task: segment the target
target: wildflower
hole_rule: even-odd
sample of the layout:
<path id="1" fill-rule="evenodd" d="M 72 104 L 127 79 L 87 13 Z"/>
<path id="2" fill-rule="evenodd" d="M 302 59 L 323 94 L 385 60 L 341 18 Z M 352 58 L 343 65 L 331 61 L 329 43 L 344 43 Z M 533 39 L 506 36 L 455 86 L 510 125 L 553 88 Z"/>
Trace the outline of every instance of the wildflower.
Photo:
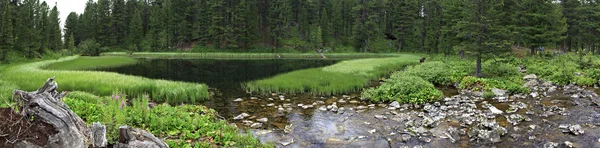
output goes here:
<path id="1" fill-rule="evenodd" d="M 122 110 L 125 105 L 125 100 L 123 100 L 121 101 L 120 110 Z"/>

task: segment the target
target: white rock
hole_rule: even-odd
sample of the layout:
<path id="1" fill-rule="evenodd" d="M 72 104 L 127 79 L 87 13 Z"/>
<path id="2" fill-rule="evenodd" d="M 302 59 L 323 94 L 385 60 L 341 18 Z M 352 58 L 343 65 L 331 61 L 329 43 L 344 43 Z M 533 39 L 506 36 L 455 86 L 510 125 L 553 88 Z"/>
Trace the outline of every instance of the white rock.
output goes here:
<path id="1" fill-rule="evenodd" d="M 537 79 L 537 76 L 534 74 L 529 74 L 531 75 L 527 75 L 523 77 L 524 80 Z"/>
<path id="2" fill-rule="evenodd" d="M 375 118 L 380 119 L 387 119 L 387 117 L 383 115 L 375 115 Z"/>
<path id="3" fill-rule="evenodd" d="M 304 106 L 304 104 L 299 104 L 296 106 L 300 107 Z"/>
<path id="4" fill-rule="evenodd" d="M 254 100 L 259 99 L 256 97 L 252 97 L 249 99 Z"/>
<path id="5" fill-rule="evenodd" d="M 494 114 L 503 114 L 503 111 L 502 111 L 498 109 L 494 106 L 489 106 L 490 111 Z"/>
<path id="6" fill-rule="evenodd" d="M 536 92 L 532 92 L 530 95 L 535 98 L 536 98 L 540 95 Z"/>
<path id="7" fill-rule="evenodd" d="M 573 147 L 573 143 L 572 143 L 569 141 L 565 141 L 564 143 L 566 147 L 571 148 Z"/>
<path id="8" fill-rule="evenodd" d="M 241 120 L 249 116 L 250 116 L 250 115 L 246 113 L 243 113 L 239 115 L 235 117 L 234 116 L 234 120 Z"/>
<path id="9" fill-rule="evenodd" d="M 322 106 L 318 109 L 322 111 L 326 111 L 327 109 L 327 107 L 326 106 Z"/>
<path id="10" fill-rule="evenodd" d="M 273 103 L 267 104 L 268 107 L 271 107 L 276 105 Z"/>
<path id="11" fill-rule="evenodd" d="M 376 131 L 376 129 L 373 129 L 368 131 L 370 134 L 374 134 Z"/>
<path id="12" fill-rule="evenodd" d="M 388 106 L 396 108 L 400 108 L 400 106 L 399 102 L 395 101 L 394 101 Z"/>
<path id="13" fill-rule="evenodd" d="M 254 123 L 249 127 L 254 128 L 258 128 L 262 127 L 263 124 L 261 123 Z"/>
<path id="14" fill-rule="evenodd" d="M 235 102 L 240 102 L 244 100 L 240 98 L 239 98 L 238 98 L 233 101 Z"/>
<path id="15" fill-rule="evenodd" d="M 265 123 L 268 122 L 268 118 L 261 118 L 256 120 L 259 122 Z"/>
<path id="16" fill-rule="evenodd" d="M 278 143 L 282 144 L 283 146 L 287 146 L 295 142 L 294 141 L 291 137 L 290 139 L 282 140 Z"/>

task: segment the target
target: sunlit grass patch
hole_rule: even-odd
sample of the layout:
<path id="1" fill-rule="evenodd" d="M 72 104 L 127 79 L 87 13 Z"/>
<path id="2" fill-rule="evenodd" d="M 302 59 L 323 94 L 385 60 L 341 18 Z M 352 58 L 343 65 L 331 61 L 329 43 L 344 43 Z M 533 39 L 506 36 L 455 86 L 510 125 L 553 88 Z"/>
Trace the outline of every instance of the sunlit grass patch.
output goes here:
<path id="1" fill-rule="evenodd" d="M 45 66 L 44 69 L 55 70 L 87 70 L 101 68 L 113 67 L 117 67 L 126 65 L 135 64 L 136 60 L 133 58 L 121 56 L 105 56 L 101 57 L 79 57 L 75 59 L 55 63 Z"/>
<path id="2" fill-rule="evenodd" d="M 368 84 L 368 80 L 364 77 L 348 74 L 339 73 L 323 71 L 321 68 L 314 68 L 312 69 L 308 69 L 295 71 L 283 74 L 267 79 L 249 82 L 245 84 L 245 89 L 251 92 L 256 92 L 267 93 L 274 92 L 297 93 L 302 93 L 306 92 L 325 95 L 346 93 L 347 92 L 360 90 L 363 87 Z"/>
<path id="3" fill-rule="evenodd" d="M 420 57 L 412 55 L 400 55 L 402 56 L 392 58 L 370 59 L 360 59 L 341 62 L 327 67 L 294 71 L 285 74 L 281 74 L 271 78 L 249 82 L 244 84 L 246 90 L 251 92 L 270 93 L 268 92 L 289 93 L 302 93 L 306 92 L 316 94 L 326 95 L 347 93 L 357 91 L 368 85 L 368 81 L 375 79 L 393 71 L 400 70 L 406 66 L 418 63 Z"/>
<path id="4" fill-rule="evenodd" d="M 56 81 L 58 82 L 60 90 L 73 91 L 82 91 L 103 96 L 109 95 L 114 91 L 121 91 L 128 94 L 135 95 L 141 95 L 147 93 L 153 98 L 153 101 L 175 103 L 191 102 L 193 103 L 199 100 L 209 99 L 209 95 L 207 86 L 203 84 L 192 83 L 150 79 L 142 77 L 125 75 L 109 72 L 83 71 L 44 70 L 39 68 L 52 64 L 76 59 L 78 57 L 69 57 L 56 60 L 50 60 L 11 66 L 3 70 L 0 80 L 10 84 L 15 84 L 20 89 L 30 91 L 38 89 L 48 78 L 56 76 Z M 0 90 L 2 92 L 6 92 L 6 90 Z"/>

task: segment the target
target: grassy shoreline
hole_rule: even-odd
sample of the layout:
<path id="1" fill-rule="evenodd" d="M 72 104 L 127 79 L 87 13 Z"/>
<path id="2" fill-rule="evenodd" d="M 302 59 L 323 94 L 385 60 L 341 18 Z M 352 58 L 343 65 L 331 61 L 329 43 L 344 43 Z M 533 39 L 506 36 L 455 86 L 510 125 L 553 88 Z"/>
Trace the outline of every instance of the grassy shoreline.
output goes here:
<path id="1" fill-rule="evenodd" d="M 410 65 L 419 63 L 420 56 L 404 54 L 396 57 L 386 58 L 362 59 L 343 61 L 339 63 L 321 68 L 317 68 L 300 70 L 278 75 L 271 78 L 249 82 L 244 84 L 244 88 L 249 92 L 266 93 L 276 92 L 281 93 L 309 93 L 323 95 L 332 95 L 353 92 L 360 90 L 366 86 L 370 80 L 374 80 L 386 74 L 403 68 Z"/>
<path id="2" fill-rule="evenodd" d="M 109 72 L 85 71 L 63 70 L 45 70 L 41 68 L 54 64 L 71 61 L 79 58 L 77 55 L 56 60 L 48 60 L 30 63 L 13 65 L 5 67 L 0 73 L 3 77 L 0 77 L 0 92 L 3 94 L 11 94 L 12 90 L 17 89 L 32 91 L 38 89 L 42 82 L 48 78 L 56 76 L 56 80 L 60 82 L 59 89 L 69 91 L 82 91 L 101 96 L 106 96 L 110 95 L 115 91 L 121 91 L 127 94 L 138 96 L 148 94 L 158 102 L 180 103 L 187 102 L 193 103 L 202 100 L 209 99 L 208 87 L 203 84 L 152 79 L 136 76 L 132 76 Z M 5 103 L 10 100 L 8 96 L 0 96 L 0 103 Z"/>
<path id="3" fill-rule="evenodd" d="M 147 58 L 170 59 L 176 58 L 179 59 L 279 59 L 278 56 L 279 55 L 281 59 L 321 59 L 322 57 L 317 53 L 199 53 L 177 52 L 137 52 L 130 55 L 124 52 L 108 52 L 106 53 L 102 53 L 101 56 L 127 56 L 135 58 Z M 399 53 L 326 53 L 325 56 L 329 59 L 345 59 L 368 58 L 374 58 L 395 57 L 403 55 Z"/>
<path id="4" fill-rule="evenodd" d="M 128 57 L 116 56 L 91 57 L 82 57 L 84 56 L 71 60 L 54 63 L 41 68 L 47 70 L 90 70 L 99 68 L 103 68 L 118 67 L 127 65 L 131 65 L 137 63 L 136 59 Z"/>

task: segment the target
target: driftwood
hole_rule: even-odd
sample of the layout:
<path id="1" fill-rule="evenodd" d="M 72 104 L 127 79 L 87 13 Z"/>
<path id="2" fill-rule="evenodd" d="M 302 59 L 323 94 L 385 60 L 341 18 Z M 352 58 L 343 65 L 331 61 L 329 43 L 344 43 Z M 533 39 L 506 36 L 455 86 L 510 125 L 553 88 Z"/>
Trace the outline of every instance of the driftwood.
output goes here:
<path id="1" fill-rule="evenodd" d="M 126 126 L 121 126 L 119 129 L 119 143 L 118 143 L 113 147 L 118 148 L 168 148 L 168 145 L 159 139 L 157 138 L 152 134 L 144 130 L 133 128 Z"/>
<path id="2" fill-rule="evenodd" d="M 93 124 L 90 130 L 81 118 L 77 115 L 60 99 L 68 93 L 64 92 L 60 93 L 56 92 L 58 85 L 52 77 L 48 79 L 44 85 L 36 91 L 32 92 L 27 92 L 20 90 L 13 91 L 13 99 L 22 107 L 21 114 L 26 117 L 33 116 L 35 120 L 40 120 L 53 126 L 57 134 L 49 136 L 47 145 L 43 146 L 36 145 L 30 142 L 24 141 L 15 144 L 15 147 L 24 148 L 33 148 L 37 147 L 52 148 L 76 148 L 97 147 L 107 147 L 106 132 L 106 126 L 98 122 Z M 150 133 L 143 130 L 126 127 L 120 128 L 120 140 L 115 147 L 124 148 L 152 147 L 161 148 L 169 148 L 165 143 Z"/>
<path id="3" fill-rule="evenodd" d="M 20 111 L 22 115 L 29 117 L 33 116 L 35 120 L 40 120 L 53 126 L 58 133 L 49 137 L 48 143 L 45 147 L 71 147 L 75 148 L 84 147 L 88 147 L 90 137 L 88 128 L 83 120 L 78 116 L 66 105 L 60 100 L 63 97 L 68 93 L 65 92 L 59 93 L 55 90 L 59 87 L 52 77 L 48 79 L 42 87 L 36 91 L 32 92 L 27 92 L 20 90 L 15 90 L 13 93 L 13 98 L 22 108 Z"/>

